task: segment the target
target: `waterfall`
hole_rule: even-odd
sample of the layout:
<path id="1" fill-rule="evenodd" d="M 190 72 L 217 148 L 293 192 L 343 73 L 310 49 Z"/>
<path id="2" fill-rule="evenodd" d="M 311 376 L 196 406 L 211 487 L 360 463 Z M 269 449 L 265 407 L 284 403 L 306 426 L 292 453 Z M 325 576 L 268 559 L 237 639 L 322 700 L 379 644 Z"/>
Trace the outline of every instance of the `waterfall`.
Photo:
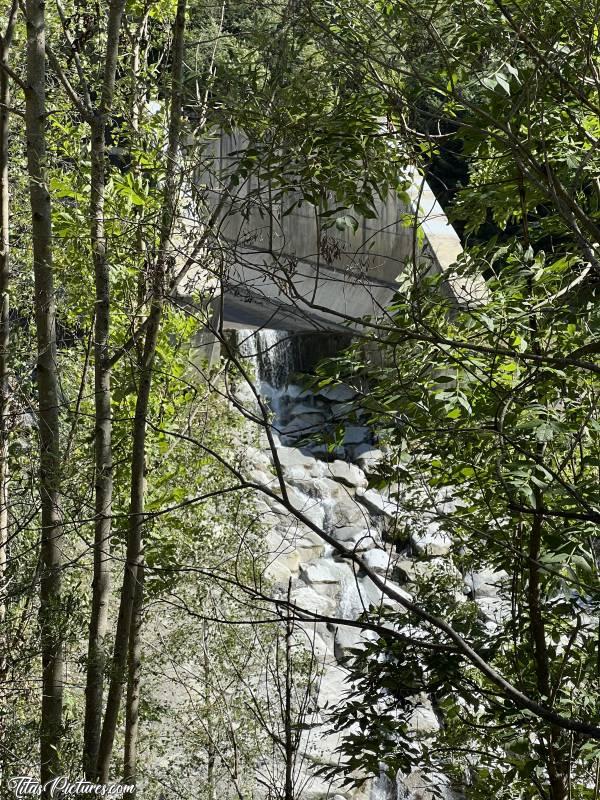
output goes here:
<path id="1" fill-rule="evenodd" d="M 294 335 L 289 332 L 270 329 L 252 330 L 243 329 L 237 331 L 237 345 L 240 355 L 251 362 L 261 386 L 262 393 L 268 395 L 274 394 L 272 390 L 281 389 L 289 383 L 289 377 L 300 367 L 300 348 Z"/>

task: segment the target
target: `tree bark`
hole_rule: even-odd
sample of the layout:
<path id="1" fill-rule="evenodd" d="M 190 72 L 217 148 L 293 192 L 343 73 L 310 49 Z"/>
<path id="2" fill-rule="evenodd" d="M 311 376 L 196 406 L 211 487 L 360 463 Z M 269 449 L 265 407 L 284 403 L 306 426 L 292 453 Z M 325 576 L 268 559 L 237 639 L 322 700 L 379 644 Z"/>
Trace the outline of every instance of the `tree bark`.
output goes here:
<path id="1" fill-rule="evenodd" d="M 42 661 L 42 693 L 40 737 L 41 784 L 59 774 L 62 733 L 63 679 L 63 645 L 61 597 L 62 541 L 63 534 L 60 509 L 59 389 L 58 385 L 51 217 L 51 204 L 46 179 L 46 111 L 45 12 L 43 0 L 26 0 L 27 29 L 26 128 L 27 140 L 27 160 L 32 221 L 32 237 L 37 345 L 36 375 L 38 395 L 38 418 L 40 454 L 39 487 L 41 514 L 40 630 Z"/>
<path id="2" fill-rule="evenodd" d="M 107 121 L 112 109 L 124 0 L 113 0 L 110 5 L 104 73 L 100 104 L 91 118 L 91 200 L 90 204 L 91 238 L 95 278 L 95 336 L 94 340 L 95 376 L 95 514 L 94 569 L 92 587 L 92 606 L 88 642 L 83 758 L 85 776 L 89 779 L 95 780 L 102 716 L 102 702 L 104 685 L 105 649 L 110 588 L 110 549 L 113 484 L 111 370 L 109 355 L 110 317 L 110 273 L 107 255 L 104 214 L 106 173 L 105 141 Z"/>
<path id="3" fill-rule="evenodd" d="M 8 675 L 8 639 L 6 629 L 7 600 L 6 595 L 6 575 L 9 522 L 8 511 L 8 440 L 7 421 L 9 402 L 8 369 L 9 327 L 9 271 L 10 265 L 9 208 L 9 123 L 10 83 L 8 73 L 0 67 L 0 696 L 4 702 Z M 3 65 L 7 64 L 17 10 L 17 0 L 14 0 L 9 13 L 9 18 L 4 36 L 0 40 L 0 60 Z M 4 750 L 2 746 L 3 732 L 0 728 L 0 775 L 3 770 Z"/>
<path id="4" fill-rule="evenodd" d="M 153 366 L 163 310 L 166 273 L 169 260 L 169 243 L 177 206 L 176 191 L 177 159 L 180 145 L 183 96 L 182 78 L 183 72 L 186 0 L 178 0 L 174 32 L 169 130 L 162 212 L 159 233 L 159 248 L 152 272 L 151 303 L 143 350 L 133 428 L 129 523 L 126 559 L 111 669 L 111 677 L 100 741 L 97 772 L 102 782 L 108 781 L 112 752 L 121 700 L 126 677 L 127 658 L 137 580 L 142 560 L 142 535 L 144 511 L 144 484 L 146 427 L 151 391 Z"/>
<path id="5" fill-rule="evenodd" d="M 124 769 L 123 780 L 125 784 L 136 785 L 137 775 L 137 748 L 139 729 L 140 688 L 141 680 L 141 639 L 144 575 L 144 566 L 142 562 L 138 569 L 138 574 L 131 625 L 128 659 L 128 679 L 126 703 L 125 737 L 124 752 Z"/>

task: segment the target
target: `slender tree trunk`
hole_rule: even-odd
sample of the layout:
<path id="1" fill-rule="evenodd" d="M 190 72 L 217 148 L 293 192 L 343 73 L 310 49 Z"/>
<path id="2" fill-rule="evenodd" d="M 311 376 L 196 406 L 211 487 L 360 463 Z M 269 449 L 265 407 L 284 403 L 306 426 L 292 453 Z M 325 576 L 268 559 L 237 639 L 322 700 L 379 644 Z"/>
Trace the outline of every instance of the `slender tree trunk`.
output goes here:
<path id="1" fill-rule="evenodd" d="M 9 323 L 9 155 L 9 120 L 10 88 L 9 77 L 5 70 L 0 67 L 0 699 L 4 702 L 8 675 L 8 639 L 6 628 L 7 601 L 6 596 L 6 573 L 9 523 L 8 512 L 8 442 L 7 421 L 9 402 L 8 371 Z M 14 0 L 10 13 L 6 31 L 0 42 L 0 59 L 3 65 L 7 63 L 18 2 Z M 5 750 L 2 746 L 3 732 L 0 726 L 0 773 L 2 775 Z"/>
<path id="2" fill-rule="evenodd" d="M 41 784 L 60 774 L 63 691 L 63 645 L 61 600 L 62 530 L 60 507 L 60 494 L 59 389 L 58 384 L 51 218 L 51 203 L 46 181 L 45 13 L 43 0 L 26 0 L 27 30 L 27 76 L 26 109 L 27 158 L 31 209 L 37 343 L 37 359 L 38 417 L 40 456 L 39 489 L 41 505 L 41 525 L 40 626 L 42 661 L 42 699 L 40 733 Z"/>
<path id="3" fill-rule="evenodd" d="M 104 783 L 108 780 L 118 716 L 125 682 L 128 651 L 138 573 L 142 560 L 142 536 L 144 509 L 144 483 L 146 428 L 152 384 L 152 372 L 163 309 L 166 272 L 169 259 L 168 247 L 176 211 L 176 174 L 181 132 L 182 96 L 186 0 L 178 0 L 174 34 L 169 133 L 166 161 L 166 170 L 157 259 L 153 266 L 150 309 L 143 351 L 133 429 L 129 524 L 126 559 L 111 669 L 111 678 L 100 742 L 98 761 L 98 774 Z"/>
<path id="4" fill-rule="evenodd" d="M 124 0 L 114 0 L 110 5 L 104 75 L 100 104 L 91 121 L 91 239 L 95 277 L 95 335 L 94 346 L 95 368 L 95 517 L 94 570 L 92 588 L 92 607 L 89 627 L 83 760 L 86 777 L 95 780 L 102 716 L 102 705 L 105 659 L 105 646 L 110 588 L 110 548 L 113 482 L 112 445 L 111 373 L 109 354 L 110 317 L 110 277 L 106 246 L 104 212 L 106 174 L 105 141 L 107 120 L 112 108 Z"/>
<path id="5" fill-rule="evenodd" d="M 204 699 L 206 719 L 207 745 L 207 771 L 206 790 L 207 800 L 215 800 L 215 774 L 216 752 L 214 740 L 214 736 L 211 703 L 211 663 L 208 645 L 208 624 L 207 620 L 203 620 L 203 648 L 204 692 Z"/>
<path id="6" fill-rule="evenodd" d="M 294 800 L 294 783 L 293 778 L 294 756 L 294 749 L 292 725 L 292 697 L 293 687 L 292 664 L 292 653 L 293 619 L 291 610 L 288 605 L 286 621 L 285 646 L 285 697 L 284 716 L 285 750 L 285 779 L 284 796 L 285 800 Z M 291 580 L 288 586 L 288 603 L 291 603 Z"/>
<path id="7" fill-rule="evenodd" d="M 140 688 L 141 678 L 141 639 L 144 575 L 144 566 L 142 562 L 139 567 L 134 603 L 130 636 L 128 659 L 128 679 L 126 705 L 124 758 L 124 783 L 136 785 L 137 777 L 137 748 L 139 729 Z"/>

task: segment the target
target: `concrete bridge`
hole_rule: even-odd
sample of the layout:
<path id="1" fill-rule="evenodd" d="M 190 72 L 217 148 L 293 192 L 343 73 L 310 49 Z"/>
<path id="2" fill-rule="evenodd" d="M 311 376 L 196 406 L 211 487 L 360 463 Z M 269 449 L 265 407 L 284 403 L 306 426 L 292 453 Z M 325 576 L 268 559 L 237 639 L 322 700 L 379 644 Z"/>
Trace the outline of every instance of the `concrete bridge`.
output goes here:
<path id="1" fill-rule="evenodd" d="M 294 331 L 345 331 L 356 329 L 363 317 L 382 317 L 400 286 L 404 270 L 416 263 L 420 275 L 441 274 L 443 290 L 459 305 L 476 302 L 484 290 L 483 280 L 469 283 L 456 277 L 452 268 L 462 251 L 461 243 L 426 181 L 413 169 L 407 172 L 407 195 L 401 199 L 391 192 L 385 200 L 377 199 L 375 219 L 366 219 L 349 210 L 358 224 L 337 224 L 324 230 L 314 207 L 306 202 L 285 213 L 298 197 L 288 192 L 281 201 L 272 201 L 272 186 L 253 177 L 244 179 L 234 189 L 227 185 L 229 175 L 248 141 L 240 134 L 228 134 L 216 139 L 208 145 L 205 167 L 196 180 L 217 215 L 219 243 L 203 260 L 210 264 L 208 280 L 217 294 L 212 307 L 225 328 L 264 328 Z M 198 267 L 192 273 L 192 283 L 206 267 Z"/>

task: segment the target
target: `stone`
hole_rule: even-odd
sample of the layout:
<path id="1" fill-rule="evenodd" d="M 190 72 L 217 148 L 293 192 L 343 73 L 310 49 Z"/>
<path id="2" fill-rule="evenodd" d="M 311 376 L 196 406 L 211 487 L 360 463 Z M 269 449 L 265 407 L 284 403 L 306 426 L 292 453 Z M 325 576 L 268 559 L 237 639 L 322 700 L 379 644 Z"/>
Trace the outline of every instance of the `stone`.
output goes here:
<path id="1" fill-rule="evenodd" d="M 331 615 L 335 607 L 334 601 L 329 597 L 320 594 L 312 588 L 307 586 L 302 585 L 292 591 L 291 596 L 292 601 L 300 608 L 311 613 L 323 615 Z"/>
<path id="2" fill-rule="evenodd" d="M 363 442 L 352 449 L 353 460 L 368 474 L 369 474 L 375 471 L 380 463 L 385 457 L 383 452 L 369 444 Z"/>
<path id="3" fill-rule="evenodd" d="M 494 629 L 502 624 L 510 614 L 510 609 L 507 602 L 502 600 L 498 597 L 483 597 L 476 600 L 477 605 L 480 617 L 486 621 L 490 630 Z"/>
<path id="4" fill-rule="evenodd" d="M 343 531 L 349 531 L 350 535 L 344 543 L 347 549 L 353 550 L 359 553 L 370 550 L 372 548 L 381 547 L 382 543 L 378 532 L 374 530 L 370 531 L 366 529 L 352 533 L 356 529 L 352 528 L 346 529 L 339 529 Z M 336 538 L 340 538 L 338 536 L 336 530 Z"/>
<path id="5" fill-rule="evenodd" d="M 346 401 L 344 402 L 338 402 L 332 403 L 330 407 L 333 417 L 337 419 L 344 419 L 348 417 L 351 412 L 352 414 L 355 410 L 355 405 L 353 401 Z"/>
<path id="6" fill-rule="evenodd" d="M 272 473 L 266 472 L 260 469 L 252 469 L 247 474 L 247 479 L 259 485 L 271 488 L 276 488 L 278 484 L 277 478 Z"/>
<path id="7" fill-rule="evenodd" d="M 378 491 L 374 489 L 370 489 L 361 494 L 357 494 L 359 501 L 375 514 L 382 514 L 388 517 L 393 518 L 397 516 L 398 512 L 398 504 L 388 500 Z"/>
<path id="8" fill-rule="evenodd" d="M 459 586 L 462 578 L 460 573 L 452 563 L 446 558 L 435 557 L 422 561 L 417 561 L 413 559 L 399 559 L 395 561 L 392 574 L 392 578 L 401 584 L 413 584 L 417 585 L 430 580 L 436 575 L 443 575 L 454 579 Z"/>
<path id="9" fill-rule="evenodd" d="M 429 736 L 440 730 L 440 723 L 433 709 L 429 700 L 426 696 L 421 696 L 418 701 L 407 720 L 408 730 L 416 736 Z"/>
<path id="10" fill-rule="evenodd" d="M 293 486 L 287 487 L 288 500 L 292 507 L 303 515 L 313 523 L 319 527 L 323 527 L 325 516 L 325 510 L 319 501 L 306 495 Z M 280 503 L 266 496 L 266 501 L 274 512 L 284 516 L 294 514 L 290 511 Z"/>
<path id="11" fill-rule="evenodd" d="M 361 526 L 353 526 L 339 526 L 334 528 L 331 532 L 332 536 L 339 542 L 345 544 L 349 542 L 359 541 L 360 539 L 364 538 L 368 535 L 368 531 Z"/>
<path id="12" fill-rule="evenodd" d="M 374 606 L 379 606 L 382 602 L 384 606 L 399 610 L 404 607 L 398 601 L 382 592 L 375 584 L 370 577 L 367 576 L 361 579 L 360 583 L 365 595 L 368 599 L 370 604 Z M 412 596 L 396 583 L 387 578 L 384 579 L 385 585 L 394 591 L 402 598 L 412 603 Z"/>
<path id="13" fill-rule="evenodd" d="M 302 414 L 309 415 L 321 415 L 324 419 L 327 415 L 328 408 L 326 404 L 316 400 L 314 403 L 302 402 L 294 404 L 290 410 L 290 415 L 294 416 Z"/>
<path id="14" fill-rule="evenodd" d="M 318 390 L 318 394 L 331 402 L 344 402 L 352 399 L 356 397 L 356 392 L 349 387 L 343 384 L 339 384 L 332 386 L 328 386 Z"/>
<path id="15" fill-rule="evenodd" d="M 279 433 L 286 434 L 295 433 L 301 435 L 315 433 L 322 430 L 322 426 L 325 421 L 325 415 L 309 414 L 301 414 L 292 418 L 287 424 L 279 429 Z"/>
<path id="16" fill-rule="evenodd" d="M 350 425 L 345 428 L 344 432 L 343 445 L 350 445 L 370 442 L 372 436 L 370 429 L 365 426 L 354 426 Z"/>
<path id="17" fill-rule="evenodd" d="M 335 563 L 330 559 L 321 559 L 311 563 L 300 565 L 300 573 L 303 580 L 309 584 L 322 583 L 339 583 L 341 579 L 340 571 L 336 569 Z"/>
<path id="18" fill-rule="evenodd" d="M 438 556 L 445 556 L 451 551 L 453 544 L 452 540 L 447 534 L 442 532 L 432 523 L 425 532 L 421 533 L 412 532 L 410 536 L 411 542 L 416 552 L 421 555 Z"/>
<path id="19" fill-rule="evenodd" d="M 422 770 L 415 770 L 407 776 L 398 773 L 397 778 L 398 800 L 463 800 L 463 795 L 449 787 L 447 777 L 437 773 L 426 776 Z M 436 791 L 435 794 L 431 791 L 431 787 L 435 787 Z"/>
<path id="20" fill-rule="evenodd" d="M 326 465 L 326 471 L 333 479 L 342 483 L 350 487 L 367 487 L 368 483 L 367 479 L 363 471 L 357 465 L 337 459 Z"/>
<path id="21" fill-rule="evenodd" d="M 390 554 L 385 550 L 379 548 L 375 548 L 367 551 L 362 557 L 362 558 L 367 567 L 381 575 L 392 574 L 393 562 L 390 557 Z"/>
<path id="22" fill-rule="evenodd" d="M 336 459 L 344 459 L 346 454 L 345 448 L 341 446 L 335 446 L 332 452 L 326 443 L 308 443 L 305 447 L 313 456 L 328 459 L 332 456 Z"/>
<path id="23" fill-rule="evenodd" d="M 476 600 L 483 598 L 493 598 L 498 596 L 499 591 L 503 584 L 505 585 L 508 579 L 508 575 L 504 570 L 496 571 L 489 569 L 484 569 L 478 572 L 472 572 L 467 574 L 464 581 L 465 591 Z"/>
<path id="24" fill-rule="evenodd" d="M 336 706 L 351 686 L 346 681 L 347 671 L 338 666 L 331 666 L 323 672 L 319 685 L 318 700 L 319 709 Z"/>
<path id="25" fill-rule="evenodd" d="M 278 459 L 283 469 L 290 467 L 302 467 L 309 470 L 314 466 L 314 459 L 302 452 L 299 448 L 282 446 L 277 448 L 277 453 Z"/>
<path id="26" fill-rule="evenodd" d="M 252 468 L 261 469 L 267 472 L 270 468 L 271 460 L 267 454 L 262 450 L 251 446 L 246 446 L 244 453 L 247 462 Z"/>
<path id="27" fill-rule="evenodd" d="M 289 582 L 293 577 L 293 574 L 280 558 L 274 558 L 266 567 L 264 571 L 264 577 L 269 581 L 276 585 L 280 585 L 287 586 Z"/>
<path id="28" fill-rule="evenodd" d="M 351 655 L 350 650 L 364 646 L 367 641 L 377 639 L 377 635 L 374 631 L 364 630 L 354 626 L 340 625 L 335 628 L 334 649 L 334 653 L 335 657 L 338 661 L 342 661 Z"/>
<path id="29" fill-rule="evenodd" d="M 367 515 L 364 509 L 350 497 L 341 495 L 337 500 L 331 511 L 330 517 L 332 528 L 339 528 L 354 527 L 360 529 L 364 529 L 367 521 Z M 335 534 L 335 531 L 331 531 Z"/>
<path id="30" fill-rule="evenodd" d="M 292 573 L 298 573 L 300 565 L 300 554 L 297 549 L 294 541 L 283 539 L 276 529 L 272 529 L 266 536 L 267 551 L 266 555 L 271 563 L 277 562 L 288 569 Z"/>
<path id="31" fill-rule="evenodd" d="M 321 558 L 324 555 L 325 547 L 324 543 L 316 543 L 306 539 L 302 539 L 297 542 L 297 547 L 300 557 L 301 562 L 306 562 Z"/>

